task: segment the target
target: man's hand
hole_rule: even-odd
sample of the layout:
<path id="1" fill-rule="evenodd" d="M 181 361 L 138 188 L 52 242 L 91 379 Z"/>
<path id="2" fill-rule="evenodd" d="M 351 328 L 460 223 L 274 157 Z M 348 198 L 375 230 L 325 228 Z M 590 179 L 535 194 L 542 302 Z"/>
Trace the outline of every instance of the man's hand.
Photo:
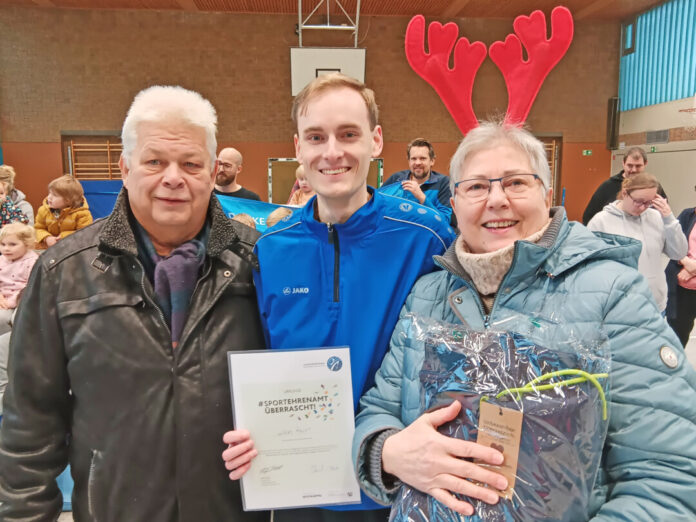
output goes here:
<path id="1" fill-rule="evenodd" d="M 426 197 L 423 191 L 422 191 L 418 182 L 413 180 L 408 179 L 401 182 L 401 185 L 403 189 L 413 194 L 420 204 L 424 204 Z"/>
<path id="2" fill-rule="evenodd" d="M 437 427 L 456 418 L 462 404 L 456 401 L 446 407 L 423 415 L 402 431 L 387 438 L 383 446 L 382 459 L 382 466 L 385 472 L 389 473 L 415 488 L 430 495 L 454 511 L 469 516 L 475 511 L 470 504 L 455 497 L 456 493 L 479 499 L 489 504 L 494 504 L 498 502 L 499 497 L 495 490 L 476 485 L 472 480 L 489 485 L 498 490 L 504 490 L 507 486 L 506 477 L 471 462 L 472 457 L 493 465 L 503 464 L 503 455 L 494 449 L 472 442 L 451 438 L 437 432 Z"/>
<path id="3" fill-rule="evenodd" d="M 54 245 L 58 242 L 59 238 L 55 236 L 49 236 L 45 238 L 44 241 L 47 247 L 53 246 Z"/>
<path id="4" fill-rule="evenodd" d="M 0 309 L 5 310 L 10 309 L 10 307 L 6 299 L 1 295 L 0 296 Z"/>
<path id="5" fill-rule="evenodd" d="M 663 217 L 669 216 L 672 212 L 670 207 L 666 199 L 662 197 L 658 194 L 652 202 L 652 207 L 659 211 Z"/>
<path id="6" fill-rule="evenodd" d="M 226 469 L 232 471 L 228 474 L 231 480 L 237 480 L 243 476 L 249 469 L 253 458 L 257 456 L 258 452 L 254 447 L 254 443 L 248 430 L 232 430 L 224 434 L 223 438 L 223 442 L 228 444 L 228 448 L 222 452 L 222 457 L 225 462 Z"/>

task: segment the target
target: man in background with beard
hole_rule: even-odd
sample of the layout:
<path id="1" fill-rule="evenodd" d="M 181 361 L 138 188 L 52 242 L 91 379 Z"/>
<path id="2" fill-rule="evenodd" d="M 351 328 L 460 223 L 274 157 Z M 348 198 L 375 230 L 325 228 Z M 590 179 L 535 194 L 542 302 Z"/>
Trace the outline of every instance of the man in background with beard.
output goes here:
<path id="1" fill-rule="evenodd" d="M 407 155 L 409 163 L 409 169 L 404 170 L 394 173 L 384 182 L 382 190 L 388 194 L 415 201 L 423 205 L 433 208 L 443 214 L 449 223 L 452 215 L 452 210 L 449 203 L 451 196 L 449 185 L 449 177 L 432 170 L 435 162 L 435 152 L 431 144 L 423 138 L 416 138 L 407 146 Z"/>
<path id="2" fill-rule="evenodd" d="M 259 195 L 249 190 L 242 187 L 237 181 L 238 176 L 242 170 L 242 166 L 243 161 L 241 153 L 236 149 L 229 147 L 221 150 L 217 159 L 217 169 L 216 173 L 214 193 L 241 198 L 261 201 Z"/>

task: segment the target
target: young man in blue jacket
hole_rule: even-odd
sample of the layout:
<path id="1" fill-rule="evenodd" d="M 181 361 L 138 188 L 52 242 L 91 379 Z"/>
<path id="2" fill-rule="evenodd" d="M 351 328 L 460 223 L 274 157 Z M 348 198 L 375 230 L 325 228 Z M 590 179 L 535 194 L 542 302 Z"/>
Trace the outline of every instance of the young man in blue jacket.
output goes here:
<path id="1" fill-rule="evenodd" d="M 293 104 L 292 116 L 297 128 L 295 139 L 296 155 L 317 195 L 303 207 L 268 231 L 257 243 L 255 249 L 261 269 L 254 276 L 267 345 L 272 349 L 346 345 L 350 346 L 354 407 L 364 392 L 371 387 L 386 350 L 400 310 L 411 287 L 418 277 L 435 269 L 432 256 L 443 253 L 455 237 L 444 216 L 432 209 L 381 193 L 366 185 L 370 160 L 381 153 L 383 140 L 374 93 L 356 80 L 337 73 L 318 77 L 299 93 Z M 363 496 L 362 503 L 321 509 L 304 509 L 276 511 L 274 521 L 385 521 L 389 512 Z M 237 479 L 247 471 L 256 452 L 247 431 L 237 430 L 224 435 L 230 448 L 222 454 L 232 479 Z"/>

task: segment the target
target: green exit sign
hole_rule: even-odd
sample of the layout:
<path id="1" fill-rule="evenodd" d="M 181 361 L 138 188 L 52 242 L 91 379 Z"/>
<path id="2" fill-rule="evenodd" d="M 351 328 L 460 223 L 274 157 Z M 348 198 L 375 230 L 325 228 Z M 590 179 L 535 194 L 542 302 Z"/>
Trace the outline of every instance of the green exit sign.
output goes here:
<path id="1" fill-rule="evenodd" d="M 592 154 L 592 149 L 585 149 L 583 150 L 582 151 L 582 155 L 585 156 L 591 156 Z"/>

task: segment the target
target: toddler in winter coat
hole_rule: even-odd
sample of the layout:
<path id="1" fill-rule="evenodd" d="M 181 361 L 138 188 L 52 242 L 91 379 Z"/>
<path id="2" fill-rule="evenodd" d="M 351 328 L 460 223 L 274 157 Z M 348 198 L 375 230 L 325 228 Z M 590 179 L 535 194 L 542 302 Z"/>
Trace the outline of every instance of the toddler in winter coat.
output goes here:
<path id="1" fill-rule="evenodd" d="M 48 194 L 38 211 L 34 227 L 36 231 L 36 238 L 39 248 L 46 248 L 51 246 L 61 239 L 91 224 L 93 220 L 81 184 L 74 178 L 66 175 L 51 181 L 48 186 Z"/>
<path id="2" fill-rule="evenodd" d="M 20 294 L 27 284 L 33 266 L 38 257 L 37 253 L 33 250 L 35 242 L 34 230 L 31 226 L 20 223 L 11 223 L 0 229 L 0 277 L 0 334 L 8 332 L 11 328 L 11 321 L 18 303 Z"/>

